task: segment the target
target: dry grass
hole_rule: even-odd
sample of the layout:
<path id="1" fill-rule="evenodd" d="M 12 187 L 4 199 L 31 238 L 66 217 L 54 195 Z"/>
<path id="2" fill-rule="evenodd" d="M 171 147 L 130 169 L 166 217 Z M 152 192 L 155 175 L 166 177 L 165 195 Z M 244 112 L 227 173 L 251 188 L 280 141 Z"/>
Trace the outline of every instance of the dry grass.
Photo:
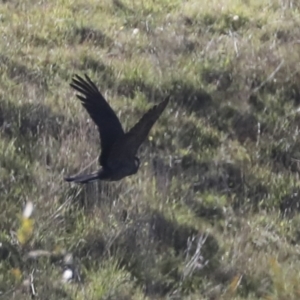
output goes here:
<path id="1" fill-rule="evenodd" d="M 299 262 L 299 163 L 292 158 L 300 158 L 299 135 L 300 6 L 296 1 L 220 0 L 199 5 L 199 1 L 58 0 L 54 1 L 3 1 L 0 5 L 0 71 L 0 299 L 37 299 L 299 299 Z M 140 152 L 142 164 L 138 174 L 116 183 L 95 183 L 84 186 L 70 185 L 63 181 L 63 176 L 76 172 L 93 162 L 89 168 L 94 171 L 99 148 L 98 133 L 68 85 L 73 74 L 86 73 L 95 81 L 116 111 L 126 129 L 130 128 L 153 103 L 159 102 L 168 94 L 172 94 L 172 102 L 158 121 Z M 29 202 L 34 204 L 33 215 L 28 218 L 21 215 L 23 207 Z M 71 282 L 62 282 L 64 269 L 71 269 L 74 276 Z"/>

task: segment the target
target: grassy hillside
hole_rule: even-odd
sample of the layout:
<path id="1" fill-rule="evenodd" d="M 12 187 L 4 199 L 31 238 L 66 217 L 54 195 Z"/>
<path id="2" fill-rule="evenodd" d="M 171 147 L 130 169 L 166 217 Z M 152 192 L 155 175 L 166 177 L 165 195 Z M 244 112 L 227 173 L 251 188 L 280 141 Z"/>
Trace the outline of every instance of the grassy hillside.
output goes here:
<path id="1" fill-rule="evenodd" d="M 300 158 L 300 111 L 300 4 L 292 0 L 214 0 L 210 1 L 148 0 L 59 0 L 55 1 L 13 0 L 0 3 L 0 268 L 0 299 L 33 299 L 76 299 L 187 299 L 299 299 L 300 186 L 299 181 L 300 164 L 292 158 Z M 120 118 L 125 129 L 129 129 L 151 106 L 171 94 L 172 100 L 140 150 L 141 166 L 138 174 L 115 183 L 95 183 L 83 186 L 65 183 L 62 177 L 78 172 L 88 165 L 89 170 L 96 170 L 99 150 L 98 131 L 68 85 L 74 73 L 81 75 L 87 73 L 105 95 Z M 74 277 L 71 282 L 61 282 L 65 268 L 72 268 Z M 33 216 L 21 216 L 26 203 L 34 203 Z"/>

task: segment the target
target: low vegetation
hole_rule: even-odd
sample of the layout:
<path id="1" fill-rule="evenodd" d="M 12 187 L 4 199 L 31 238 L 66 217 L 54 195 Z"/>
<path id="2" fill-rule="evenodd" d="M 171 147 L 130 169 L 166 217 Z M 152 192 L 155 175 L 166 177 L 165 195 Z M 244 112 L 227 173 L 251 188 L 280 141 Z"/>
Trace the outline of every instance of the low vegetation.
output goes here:
<path id="1" fill-rule="evenodd" d="M 214 0 L 210 1 L 148 0 L 93 0 L 19 1 L 13 0 L 0 3 L 0 225 L 0 299 L 170 299 L 299 299 L 299 224 L 300 185 L 299 178 L 300 140 L 299 135 L 300 113 L 300 4 L 292 0 Z M 141 167 L 137 174 L 115 183 L 98 182 L 86 185 L 67 184 L 63 178 L 88 166 L 89 170 L 96 170 L 99 148 L 98 131 L 68 85 L 73 75 L 86 73 L 94 80 L 120 118 L 126 129 L 130 128 L 149 107 L 171 94 L 171 101 L 140 151 Z"/>

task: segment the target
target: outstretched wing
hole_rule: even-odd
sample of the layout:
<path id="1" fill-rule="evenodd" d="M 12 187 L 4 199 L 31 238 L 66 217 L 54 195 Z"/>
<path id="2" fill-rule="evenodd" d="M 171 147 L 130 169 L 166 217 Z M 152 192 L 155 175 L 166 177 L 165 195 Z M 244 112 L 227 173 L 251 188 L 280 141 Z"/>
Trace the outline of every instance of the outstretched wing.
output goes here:
<path id="1" fill-rule="evenodd" d="M 164 110 L 169 102 L 170 96 L 168 96 L 165 100 L 158 104 L 153 107 L 147 112 L 144 115 L 134 127 L 132 127 L 128 133 L 126 133 L 124 137 L 117 141 L 115 145 L 112 147 L 111 152 L 108 158 L 108 163 L 128 159 L 132 159 L 136 155 L 137 151 L 140 146 L 144 141 L 148 135 L 152 127 Z"/>
<path id="2" fill-rule="evenodd" d="M 105 165 L 111 149 L 116 140 L 125 135 L 120 122 L 118 118 L 98 89 L 88 76 L 85 73 L 85 79 L 77 75 L 75 75 L 70 86 L 83 95 L 75 95 L 80 99 L 82 104 L 85 108 L 94 122 L 98 127 L 100 135 L 102 151 L 100 157 L 100 163 L 103 167 Z"/>

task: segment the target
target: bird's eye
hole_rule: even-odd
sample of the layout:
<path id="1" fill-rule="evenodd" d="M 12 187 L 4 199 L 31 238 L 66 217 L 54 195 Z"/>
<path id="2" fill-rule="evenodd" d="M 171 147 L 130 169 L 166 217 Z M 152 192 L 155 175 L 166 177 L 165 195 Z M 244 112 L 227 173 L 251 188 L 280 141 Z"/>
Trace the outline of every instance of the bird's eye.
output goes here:
<path id="1" fill-rule="evenodd" d="M 140 164 L 140 162 L 139 158 L 135 157 L 135 164 L 138 168 Z"/>

